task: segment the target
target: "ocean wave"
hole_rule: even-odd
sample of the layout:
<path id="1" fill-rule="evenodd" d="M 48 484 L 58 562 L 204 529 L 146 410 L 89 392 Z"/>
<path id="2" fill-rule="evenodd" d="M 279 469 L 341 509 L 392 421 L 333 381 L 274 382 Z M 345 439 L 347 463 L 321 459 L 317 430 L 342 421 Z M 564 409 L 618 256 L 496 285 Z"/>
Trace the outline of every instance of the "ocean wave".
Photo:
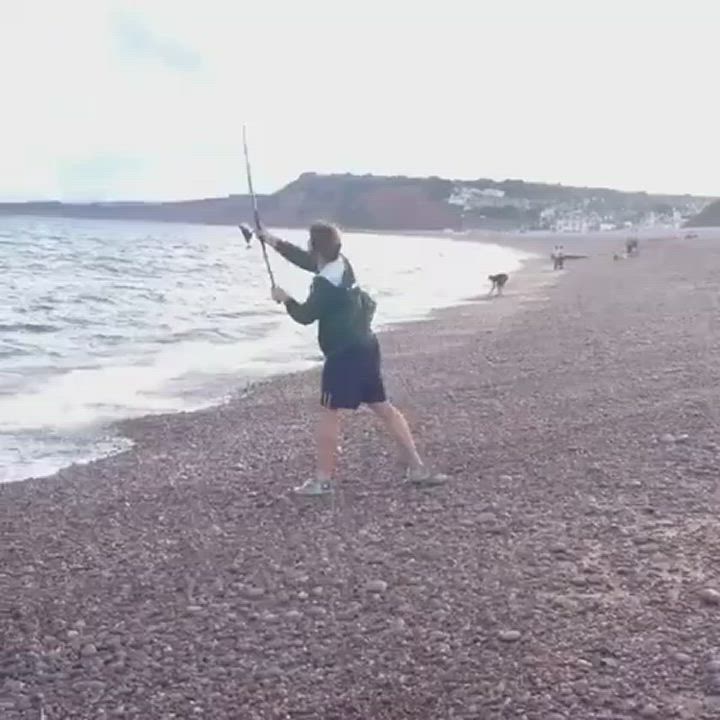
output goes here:
<path id="1" fill-rule="evenodd" d="M 163 335 L 159 335 L 155 340 L 158 344 L 167 345 L 183 342 L 203 340 L 215 340 L 221 342 L 236 342 L 243 337 L 218 328 L 195 328 L 187 330 L 178 331 Z M 243 334 L 244 336 L 249 328 L 243 328 Z"/>
<path id="2" fill-rule="evenodd" d="M 0 360 L 4 360 L 17 357 L 33 355 L 33 350 L 29 348 L 24 348 L 4 345 L 0 345 Z"/>
<path id="3" fill-rule="evenodd" d="M 258 308 L 250 310 L 224 311 L 220 311 L 208 313 L 208 318 L 238 319 L 260 317 L 269 316 L 277 313 L 273 307 L 262 309 Z"/>
<path id="4" fill-rule="evenodd" d="M 38 323 L 0 323 L 0 332 L 25 332 L 38 334 L 51 333 L 59 331 L 59 327 L 53 325 Z"/>
<path id="5" fill-rule="evenodd" d="M 117 304 L 115 299 L 112 298 L 112 297 L 93 294 L 80 294 L 75 298 L 74 303 L 87 303 L 85 302 L 93 303 L 108 304 L 112 305 Z"/>

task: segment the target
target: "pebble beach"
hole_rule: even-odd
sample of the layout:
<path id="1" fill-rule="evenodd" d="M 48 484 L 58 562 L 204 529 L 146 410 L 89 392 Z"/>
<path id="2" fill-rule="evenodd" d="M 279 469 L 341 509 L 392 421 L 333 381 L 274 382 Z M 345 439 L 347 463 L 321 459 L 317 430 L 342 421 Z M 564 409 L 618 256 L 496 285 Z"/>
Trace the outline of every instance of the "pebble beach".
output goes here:
<path id="1" fill-rule="evenodd" d="M 720 438 L 718 432 L 720 244 L 706 238 L 642 241 L 638 257 L 613 262 L 617 246 L 597 238 L 565 243 L 566 252 L 589 256 L 554 274 L 547 259 L 554 239 L 519 246 L 544 255 L 510 278 L 504 297 L 478 300 L 381 334 L 389 395 L 408 416 L 422 452 L 436 469 L 452 476 L 447 486 L 425 490 L 406 487 L 394 451 L 366 412 L 347 417 L 337 487 L 332 499 L 297 499 L 289 490 L 313 472 L 318 371 L 289 375 L 256 386 L 224 405 L 199 412 L 148 417 L 123 423 L 122 431 L 136 443 L 130 451 L 40 479 L 0 485 L 0 718 L 4 720 L 171 720 L 416 720 L 511 718 L 558 720 L 720 717 Z"/>

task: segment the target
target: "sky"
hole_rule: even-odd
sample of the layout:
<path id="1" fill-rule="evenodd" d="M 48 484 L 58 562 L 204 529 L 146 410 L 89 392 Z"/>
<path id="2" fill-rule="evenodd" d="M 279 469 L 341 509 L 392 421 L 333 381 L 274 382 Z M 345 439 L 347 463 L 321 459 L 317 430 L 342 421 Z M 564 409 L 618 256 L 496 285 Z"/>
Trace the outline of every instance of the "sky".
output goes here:
<path id="1" fill-rule="evenodd" d="M 273 192 L 305 171 L 528 180 L 660 192 L 720 195 L 720 104 L 717 100 L 717 69 L 720 65 L 720 3 L 715 0 L 426 0 L 261 0 L 0 0 L 0 200 L 55 199 L 66 201 L 153 200 L 219 196 L 246 191 L 241 136 L 241 125 L 247 124 L 256 191 Z"/>

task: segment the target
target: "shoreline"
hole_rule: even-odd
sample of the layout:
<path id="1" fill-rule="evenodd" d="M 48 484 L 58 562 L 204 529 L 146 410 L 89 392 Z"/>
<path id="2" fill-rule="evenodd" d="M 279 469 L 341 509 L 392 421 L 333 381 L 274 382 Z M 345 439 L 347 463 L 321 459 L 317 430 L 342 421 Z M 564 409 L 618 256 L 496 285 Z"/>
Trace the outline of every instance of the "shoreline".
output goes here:
<path id="1" fill-rule="evenodd" d="M 105 424 L 98 428 L 107 443 L 117 442 L 119 446 L 128 443 L 130 444 L 108 454 L 101 454 L 89 460 L 72 462 L 51 473 L 4 481 L 1 485 L 34 481 L 43 481 L 76 468 L 91 466 L 120 454 L 132 452 L 137 439 L 134 425 L 138 422 L 142 428 L 144 420 L 155 417 L 171 418 L 177 415 L 184 415 L 207 412 L 244 398 L 257 387 L 263 386 L 277 379 L 318 372 L 322 361 L 317 361 L 309 368 L 301 370 L 289 370 L 267 376 L 249 380 L 244 384 L 237 384 L 229 387 L 225 399 L 208 403 L 192 409 L 150 414 L 118 419 Z M 480 295 L 460 299 L 455 304 L 432 309 L 423 317 L 413 320 L 403 320 L 392 322 L 377 331 L 380 337 L 404 327 L 432 320 L 440 313 L 469 304 L 483 301 L 484 296 Z M 521 261 L 521 268 L 513 273 L 514 280 L 524 277 L 539 260 L 531 256 Z M 478 238 L 475 242 L 499 245 L 521 253 L 528 254 L 529 250 L 518 248 L 511 243 L 494 242 L 490 239 Z M 436 234 L 427 236 L 443 240 L 453 239 Z M 485 279 L 481 278 L 480 283 L 485 285 Z"/>
<path id="2" fill-rule="evenodd" d="M 286 384 L 295 382 L 309 384 L 318 389 L 322 361 L 318 360 L 313 367 L 302 370 L 284 372 L 257 380 L 231 394 L 225 402 L 194 410 L 143 416 L 121 420 L 113 423 L 113 427 L 122 429 L 123 435 L 134 443 L 141 442 L 152 420 L 158 420 L 164 423 L 177 416 L 202 415 L 247 401 L 254 393 L 271 391 L 273 383 Z M 494 307 L 490 306 L 490 315 L 482 320 L 488 323 L 488 332 L 501 319 L 521 310 L 522 303 L 541 301 L 540 291 L 556 283 L 561 273 L 550 272 L 548 261 L 539 256 L 523 260 L 521 269 L 512 274 L 506 290 L 499 301 L 510 301 L 514 305 L 502 307 L 503 312 L 492 315 Z M 441 322 L 447 317 L 462 317 L 464 309 L 468 312 L 495 302 L 496 298 L 488 299 L 486 295 L 478 295 L 467 298 L 452 306 L 436 308 L 423 317 L 415 320 L 399 321 L 377 331 L 383 350 L 383 363 L 386 355 L 384 348 L 387 343 L 397 353 L 398 337 Z M 506 244 L 507 248 L 516 249 L 514 245 Z"/>
<path id="3" fill-rule="evenodd" d="M 275 378 L 240 401 L 197 413 L 147 417 L 132 426 L 141 437 L 134 451 L 43 479 L 0 486 L 0 564 L 1 708 L 8 720 L 106 717 L 134 720 L 167 717 L 416 720 L 513 716 L 530 718 L 715 717 L 720 710 L 720 655 L 716 627 L 720 600 L 717 388 L 720 382 L 716 287 L 720 276 L 720 246 L 715 240 L 646 244 L 637 258 L 618 263 L 590 242 L 582 246 L 589 259 L 570 264 L 563 273 L 537 272 L 537 285 L 497 301 L 464 305 L 382 335 L 389 393 L 406 412 L 423 452 L 452 481 L 444 488 L 422 491 L 402 485 L 391 446 L 363 412 L 349 416 L 334 501 L 299 501 L 288 491 L 312 469 L 317 384 L 311 373 Z"/>

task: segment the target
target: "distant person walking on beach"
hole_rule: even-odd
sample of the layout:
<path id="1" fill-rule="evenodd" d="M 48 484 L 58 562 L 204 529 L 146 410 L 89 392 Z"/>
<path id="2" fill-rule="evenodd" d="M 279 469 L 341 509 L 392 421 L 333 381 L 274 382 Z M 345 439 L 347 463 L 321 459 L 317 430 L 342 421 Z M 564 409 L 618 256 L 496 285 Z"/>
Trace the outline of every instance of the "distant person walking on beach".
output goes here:
<path id="1" fill-rule="evenodd" d="M 553 270 L 562 270 L 564 267 L 564 251 L 562 245 L 556 245 L 551 256 L 553 263 Z"/>
<path id="2" fill-rule="evenodd" d="M 629 258 L 638 254 L 639 246 L 639 241 L 635 238 L 628 238 L 626 241 L 626 254 Z"/>
<path id="3" fill-rule="evenodd" d="M 378 340 L 371 327 L 376 302 L 357 285 L 352 265 L 341 253 L 341 235 L 334 225 L 318 222 L 311 226 L 307 252 L 262 230 L 258 236 L 291 263 L 315 274 L 308 298 L 302 303 L 298 302 L 280 287 L 272 288 L 272 299 L 284 304 L 288 314 L 298 323 L 308 325 L 318 321 L 318 342 L 325 358 L 321 387 L 321 408 L 317 435 L 318 451 L 316 476 L 294 489 L 300 495 L 322 495 L 332 491 L 331 482 L 335 469 L 339 432 L 339 410 L 355 410 L 362 404 L 366 404 L 382 422 L 386 430 L 398 443 L 408 467 L 406 478 L 417 485 L 434 485 L 445 481 L 445 477 L 431 472 L 424 464 L 417 451 L 411 432 L 403 415 L 387 400 L 381 370 L 381 354 Z"/>

